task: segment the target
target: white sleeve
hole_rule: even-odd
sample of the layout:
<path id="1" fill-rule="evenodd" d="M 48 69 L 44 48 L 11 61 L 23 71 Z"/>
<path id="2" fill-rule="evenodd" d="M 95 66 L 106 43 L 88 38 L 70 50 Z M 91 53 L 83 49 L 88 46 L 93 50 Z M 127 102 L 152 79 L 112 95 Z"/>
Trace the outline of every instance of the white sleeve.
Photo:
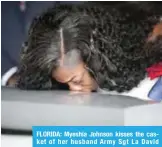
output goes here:
<path id="1" fill-rule="evenodd" d="M 2 76 L 1 81 L 1 86 L 6 86 L 6 85 L 8 81 L 12 76 L 13 75 L 17 72 L 18 68 L 17 67 L 13 67 L 10 69 Z"/>

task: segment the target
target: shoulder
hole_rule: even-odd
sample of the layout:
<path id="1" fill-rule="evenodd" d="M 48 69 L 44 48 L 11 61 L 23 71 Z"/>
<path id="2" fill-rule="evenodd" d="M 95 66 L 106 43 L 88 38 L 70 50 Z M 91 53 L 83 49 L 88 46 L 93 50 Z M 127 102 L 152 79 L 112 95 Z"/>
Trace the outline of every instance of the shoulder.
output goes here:
<path id="1" fill-rule="evenodd" d="M 120 93 L 112 91 L 111 93 L 111 91 L 99 90 L 101 93 L 109 94 L 114 95 L 121 95 L 133 97 L 138 98 L 144 100 L 150 100 L 148 96 L 149 93 L 152 88 L 158 80 L 158 78 L 154 79 L 155 80 L 150 80 L 150 79 L 146 77 L 144 80 L 142 80 L 138 86 L 127 92 L 124 92 Z"/>
<path id="2" fill-rule="evenodd" d="M 131 90 L 132 91 L 122 93 L 125 95 L 136 97 L 143 100 L 149 100 L 149 99 L 148 95 L 150 91 L 157 81 L 159 79 L 157 78 L 153 80 L 150 80 L 147 76 L 145 79 L 141 81 L 139 85 Z"/>

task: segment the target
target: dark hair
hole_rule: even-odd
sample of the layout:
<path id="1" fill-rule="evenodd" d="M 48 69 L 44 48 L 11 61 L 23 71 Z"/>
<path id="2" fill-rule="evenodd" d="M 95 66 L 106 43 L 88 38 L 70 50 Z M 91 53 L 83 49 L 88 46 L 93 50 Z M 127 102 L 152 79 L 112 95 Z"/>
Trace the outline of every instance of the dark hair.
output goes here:
<path id="1" fill-rule="evenodd" d="M 26 45 L 23 49 L 21 55 L 21 64 L 19 70 L 20 77 L 18 83 L 18 87 L 22 89 L 59 89 L 65 86 L 51 78 L 51 71 L 58 66 L 58 62 L 61 56 L 60 49 L 61 40 L 60 37 L 60 30 L 62 27 L 64 41 L 65 53 L 75 49 L 79 51 L 83 61 L 87 64 L 90 74 L 94 77 L 101 88 L 109 90 L 114 90 L 120 92 L 130 90 L 138 85 L 141 80 L 145 78 L 146 74 L 145 69 L 149 66 L 161 60 L 162 60 L 162 37 L 152 42 L 146 42 L 149 33 L 152 32 L 152 28 L 159 20 L 159 16 L 144 12 L 139 16 L 137 16 L 129 10 L 121 11 L 112 7 L 104 6 L 78 5 L 67 5 L 57 5 L 40 16 L 34 19 L 29 31 L 28 39 Z M 151 51 L 148 55 L 146 51 Z"/>

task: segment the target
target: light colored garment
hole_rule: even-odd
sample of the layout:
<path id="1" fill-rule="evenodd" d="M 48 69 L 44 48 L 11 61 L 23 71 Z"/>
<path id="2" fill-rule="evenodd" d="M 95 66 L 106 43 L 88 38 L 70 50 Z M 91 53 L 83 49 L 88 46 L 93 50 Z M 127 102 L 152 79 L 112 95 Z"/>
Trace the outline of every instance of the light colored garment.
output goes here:
<path id="1" fill-rule="evenodd" d="M 1 86 L 6 86 L 9 79 L 17 72 L 18 68 L 17 67 L 13 67 L 10 69 L 2 76 L 1 81 Z"/>
<path id="2" fill-rule="evenodd" d="M 141 81 L 139 85 L 131 90 L 132 91 L 119 93 L 118 92 L 112 91 L 107 91 L 102 89 L 98 89 L 98 93 L 99 92 L 112 95 L 121 95 L 134 97 L 144 100 L 151 100 L 148 96 L 149 93 L 152 88 L 155 84 L 157 82 L 158 78 L 157 78 L 153 80 L 150 80 L 147 76 L 145 79 Z"/>
<path id="3" fill-rule="evenodd" d="M 158 102 L 162 101 L 162 78 L 161 76 L 152 88 L 149 93 L 149 98 L 156 101 L 160 101 Z"/>

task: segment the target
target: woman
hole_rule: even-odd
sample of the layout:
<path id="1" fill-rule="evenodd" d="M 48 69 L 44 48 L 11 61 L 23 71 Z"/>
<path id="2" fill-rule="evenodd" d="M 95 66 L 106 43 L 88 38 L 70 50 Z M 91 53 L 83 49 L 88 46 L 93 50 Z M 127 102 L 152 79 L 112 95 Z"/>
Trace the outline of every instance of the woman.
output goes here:
<path id="1" fill-rule="evenodd" d="M 22 49 L 21 60 L 21 65 L 19 69 L 20 77 L 18 83 L 18 87 L 22 89 L 34 89 L 39 90 L 68 88 L 74 91 L 95 91 L 99 89 L 104 89 L 108 91 L 115 91 L 120 93 L 130 91 L 139 85 L 141 81 L 147 77 L 146 68 L 162 60 L 162 32 L 161 28 L 160 17 L 152 13 L 137 11 L 135 13 L 129 10 L 121 11 L 121 10 L 106 6 L 93 6 L 89 5 L 58 5 L 52 9 L 50 9 L 39 17 L 34 20 L 30 28 L 28 39 L 26 43 L 26 47 Z"/>

